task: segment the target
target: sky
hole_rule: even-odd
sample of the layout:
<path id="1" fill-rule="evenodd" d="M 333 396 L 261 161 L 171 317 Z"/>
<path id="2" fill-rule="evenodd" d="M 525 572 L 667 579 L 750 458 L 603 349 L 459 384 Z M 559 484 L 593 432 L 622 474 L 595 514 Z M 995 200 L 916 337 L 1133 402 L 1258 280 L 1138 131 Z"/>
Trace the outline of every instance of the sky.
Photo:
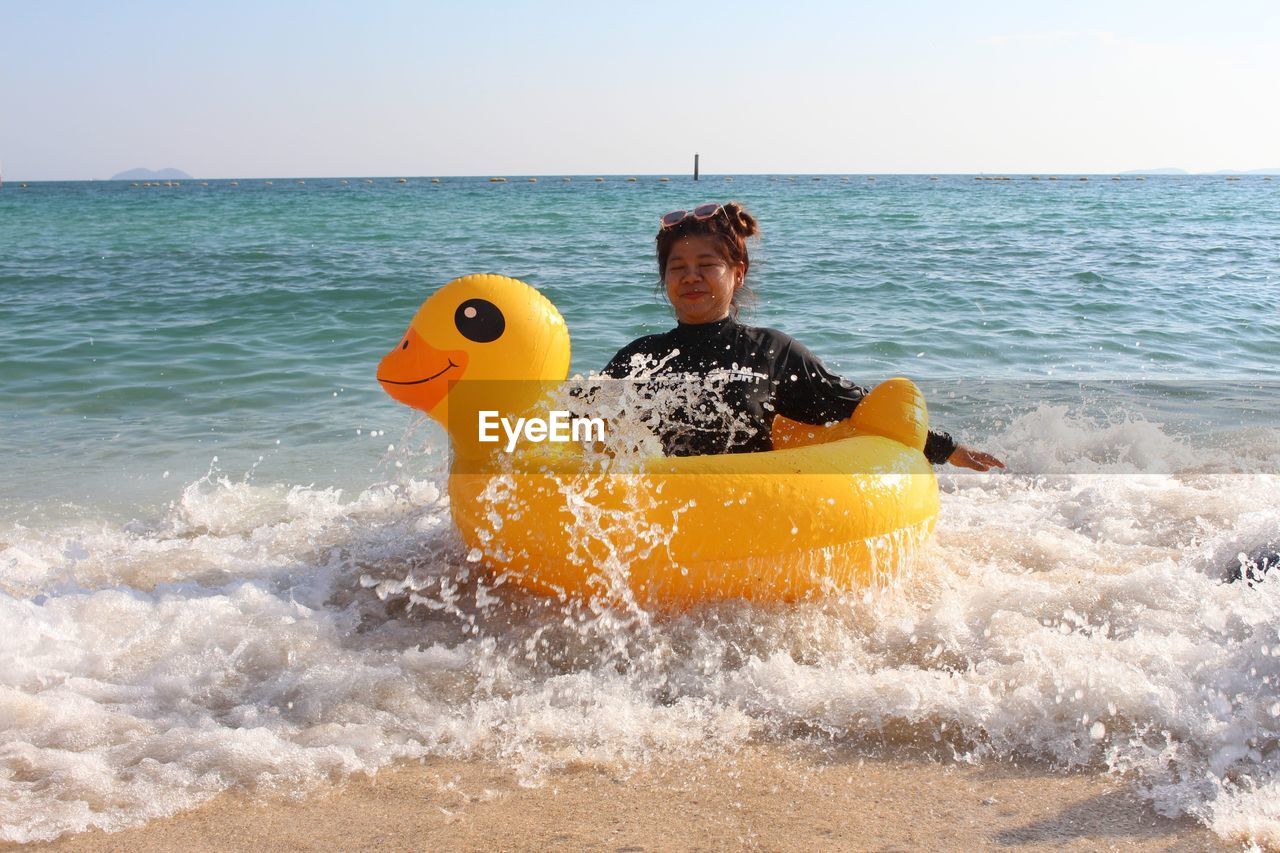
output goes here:
<path id="1" fill-rule="evenodd" d="M 1214 2 L 871 2 L 516 2 L 224 2 L 203 4 L 0 1 L 0 160 L 6 180 L 102 179 L 132 167 L 179 168 L 198 178 L 257 177 L 642 174 L 684 174 L 698 151 L 705 174 L 832 173 L 1108 172 L 1169 166 L 1198 171 L 1280 167 L 1280 120 L 1275 87 L 1280 68 L 1280 2 Z"/>

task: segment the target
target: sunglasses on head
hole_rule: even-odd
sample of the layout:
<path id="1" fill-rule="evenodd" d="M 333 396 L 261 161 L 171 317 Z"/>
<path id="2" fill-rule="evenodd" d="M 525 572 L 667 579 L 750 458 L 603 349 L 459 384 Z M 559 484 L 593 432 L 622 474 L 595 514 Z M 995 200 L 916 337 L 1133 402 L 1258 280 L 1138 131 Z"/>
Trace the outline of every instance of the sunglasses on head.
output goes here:
<path id="1" fill-rule="evenodd" d="M 678 209 L 664 214 L 660 219 L 662 228 L 668 228 L 676 226 L 690 217 L 700 221 L 710 219 L 719 213 L 724 208 L 718 203 L 708 203 L 697 206 L 691 210 Z"/>

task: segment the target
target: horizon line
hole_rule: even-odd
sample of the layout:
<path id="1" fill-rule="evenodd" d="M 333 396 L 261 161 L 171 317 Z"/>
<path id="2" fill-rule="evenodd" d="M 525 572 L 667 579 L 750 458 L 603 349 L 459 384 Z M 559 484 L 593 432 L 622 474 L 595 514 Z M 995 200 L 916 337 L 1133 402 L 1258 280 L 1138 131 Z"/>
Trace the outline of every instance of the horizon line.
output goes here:
<path id="1" fill-rule="evenodd" d="M 1058 175 L 1076 177 L 1100 176 L 1111 177 L 1184 177 L 1225 176 L 1258 177 L 1280 175 L 1280 167 L 1248 170 L 1225 169 L 1208 172 L 1149 170 L 1135 169 L 1120 171 L 979 171 L 959 172 L 937 171 L 877 172 L 744 172 L 701 173 L 699 179 L 746 177 L 982 177 L 990 176 L 1031 177 Z M 416 175 L 405 173 L 375 174 L 208 176 L 195 175 L 175 180 L 201 181 L 334 180 L 352 179 L 365 180 L 393 180 L 474 179 L 479 180 L 545 178 L 616 178 L 625 181 L 629 178 L 662 178 L 695 180 L 689 172 L 621 173 L 596 172 L 582 173 L 554 172 L 542 173 L 496 172 L 480 174 L 429 173 Z M 37 179 L 6 177 L 3 183 L 100 183 L 144 181 L 172 181 L 174 178 L 45 178 Z"/>

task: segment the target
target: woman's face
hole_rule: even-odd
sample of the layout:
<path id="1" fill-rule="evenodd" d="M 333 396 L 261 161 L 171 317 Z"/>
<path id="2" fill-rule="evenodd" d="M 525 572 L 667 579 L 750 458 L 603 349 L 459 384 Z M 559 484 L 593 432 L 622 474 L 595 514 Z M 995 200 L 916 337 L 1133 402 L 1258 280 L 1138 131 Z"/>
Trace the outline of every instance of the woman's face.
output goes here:
<path id="1" fill-rule="evenodd" d="M 690 324 L 700 324 L 718 321 L 728 316 L 734 293 L 743 282 L 745 271 L 742 264 L 730 264 L 720 253 L 716 241 L 706 236 L 691 236 L 682 238 L 675 243 L 668 258 L 665 274 L 666 293 L 680 322 Z"/>

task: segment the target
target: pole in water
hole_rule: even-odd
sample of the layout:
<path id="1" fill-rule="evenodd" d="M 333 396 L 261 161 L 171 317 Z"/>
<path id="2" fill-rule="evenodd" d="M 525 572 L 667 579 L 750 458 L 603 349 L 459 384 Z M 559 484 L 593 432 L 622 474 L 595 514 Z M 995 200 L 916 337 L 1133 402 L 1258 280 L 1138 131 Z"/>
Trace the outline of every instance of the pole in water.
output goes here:
<path id="1" fill-rule="evenodd" d="M 695 153 L 694 164 L 694 171 L 693 178 L 696 182 L 699 178 L 699 154 Z"/>

